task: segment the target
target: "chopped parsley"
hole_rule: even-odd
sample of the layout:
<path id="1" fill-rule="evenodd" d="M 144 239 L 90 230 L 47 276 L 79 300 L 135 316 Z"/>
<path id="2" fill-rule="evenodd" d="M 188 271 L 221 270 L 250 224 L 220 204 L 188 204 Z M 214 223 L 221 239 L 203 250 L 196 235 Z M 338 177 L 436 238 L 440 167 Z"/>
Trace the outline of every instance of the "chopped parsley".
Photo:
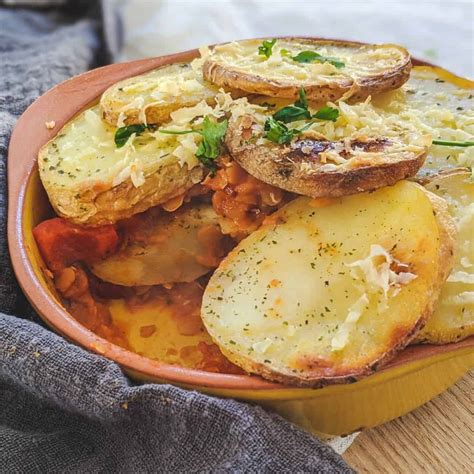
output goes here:
<path id="1" fill-rule="evenodd" d="M 264 137 L 269 140 L 275 143 L 280 144 L 289 144 L 293 138 L 301 132 L 297 129 L 290 129 L 283 123 L 276 120 L 272 117 L 268 117 L 266 121 L 264 127 L 265 134 Z"/>
<path id="2" fill-rule="evenodd" d="M 203 138 L 196 152 L 196 156 L 200 162 L 212 171 L 216 171 L 216 165 L 214 161 L 219 155 L 222 142 L 227 130 L 228 121 L 226 120 L 219 122 L 211 120 L 207 115 L 203 121 L 201 129 L 179 131 L 171 130 L 159 130 L 157 131 L 164 134 L 179 135 L 183 135 L 193 133 L 199 133 Z M 146 129 L 155 130 L 157 126 L 151 125 L 139 124 L 135 124 L 118 128 L 115 133 L 114 140 L 118 149 L 124 146 L 132 134 L 141 135 Z"/>
<path id="3" fill-rule="evenodd" d="M 219 155 L 221 146 L 227 130 L 228 122 L 226 119 L 221 122 L 215 122 L 210 120 L 209 117 L 205 117 L 202 128 L 200 132 L 203 138 L 196 152 L 196 157 L 206 166 L 211 169 L 215 170 L 216 166 L 214 161 Z"/>
<path id="4" fill-rule="evenodd" d="M 117 148 L 120 148 L 124 146 L 132 134 L 136 134 L 137 136 L 144 132 L 148 127 L 147 125 L 143 124 L 134 124 L 132 125 L 124 126 L 117 129 L 115 133 L 114 140 Z"/>
<path id="5" fill-rule="evenodd" d="M 322 108 L 312 115 L 308 108 L 308 103 L 305 90 L 302 86 L 300 90 L 298 100 L 292 105 L 284 107 L 276 112 L 273 116 L 267 119 L 264 126 L 265 138 L 279 144 L 289 144 L 294 137 L 298 135 L 311 126 L 313 122 L 310 122 L 300 129 L 291 129 L 284 124 L 300 120 L 314 118 L 320 120 L 325 120 L 336 121 L 339 116 L 339 110 L 328 106 Z"/>
<path id="6" fill-rule="evenodd" d="M 216 171 L 215 159 L 219 156 L 222 143 L 227 130 L 228 123 L 227 119 L 220 122 L 211 120 L 208 115 L 203 119 L 202 128 L 193 130 L 176 131 L 170 130 L 157 130 L 161 133 L 168 134 L 180 135 L 192 133 L 199 133 L 203 138 L 196 152 L 196 156 L 202 164 L 214 172 Z"/>
<path id="7" fill-rule="evenodd" d="M 323 107 L 312 116 L 308 108 L 308 103 L 305 90 L 302 86 L 299 92 L 299 99 L 292 105 L 284 107 L 278 111 L 272 117 L 279 122 L 288 123 L 299 120 L 314 118 L 321 120 L 325 120 L 336 121 L 339 116 L 339 110 L 335 108 L 328 106 Z"/>
<path id="8" fill-rule="evenodd" d="M 258 48 L 258 53 L 260 56 L 264 56 L 268 59 L 272 54 L 272 49 L 276 42 L 276 38 L 271 40 L 263 40 L 262 44 Z"/>
<path id="9" fill-rule="evenodd" d="M 299 99 L 292 105 L 284 107 L 275 113 L 273 116 L 274 119 L 281 122 L 286 123 L 304 119 L 311 119 L 311 114 L 308 108 L 308 104 L 305 90 L 302 86 L 299 93 Z"/>
<path id="10" fill-rule="evenodd" d="M 293 60 L 299 63 L 311 63 L 315 62 L 322 63 L 328 62 L 329 63 L 338 69 L 344 68 L 346 64 L 337 58 L 324 56 L 316 52 L 312 51 L 303 51 L 294 56 L 291 57 Z"/>
<path id="11" fill-rule="evenodd" d="M 328 106 L 324 106 L 313 115 L 313 117 L 322 120 L 332 121 L 334 122 L 338 119 L 339 115 L 339 110 L 335 108 Z"/>
<path id="12" fill-rule="evenodd" d="M 433 140 L 431 144 L 443 146 L 465 147 L 467 147 L 474 146 L 474 141 L 453 141 L 437 140 Z"/>

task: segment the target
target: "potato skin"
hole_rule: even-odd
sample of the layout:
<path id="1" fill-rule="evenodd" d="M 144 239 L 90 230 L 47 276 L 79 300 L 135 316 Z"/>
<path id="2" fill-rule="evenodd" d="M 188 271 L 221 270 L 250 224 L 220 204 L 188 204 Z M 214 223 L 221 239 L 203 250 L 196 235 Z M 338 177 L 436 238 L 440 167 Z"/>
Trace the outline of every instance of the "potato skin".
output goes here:
<path id="1" fill-rule="evenodd" d="M 168 121 L 171 113 L 183 107 L 192 107 L 203 99 L 211 105 L 218 90 L 210 84 L 202 82 L 201 90 L 188 96 L 184 94 L 174 100 L 158 100 L 148 97 L 146 93 L 138 91 L 128 97 L 122 90 L 140 81 L 149 81 L 158 84 L 160 80 L 177 79 L 183 71 L 193 73 L 190 63 L 177 63 L 167 65 L 147 73 L 120 81 L 108 88 L 102 95 L 100 101 L 101 117 L 112 126 L 116 126 L 122 110 L 124 113 L 124 121 L 125 125 L 142 123 L 144 121 L 140 117 L 140 107 L 129 107 L 133 102 L 133 98 L 142 98 L 147 124 L 159 124 Z M 196 73 L 196 78 L 201 80 Z"/>
<path id="2" fill-rule="evenodd" d="M 436 344 L 440 345 L 457 342 L 470 336 L 474 335 L 474 323 L 472 320 L 460 326 L 453 313 L 447 313 L 447 309 L 436 308 L 431 318 L 427 321 L 427 325 L 419 332 L 413 342 L 417 343 Z M 442 270 L 440 281 L 441 286 L 443 286 L 455 263 L 455 259 L 459 259 L 460 246 L 457 240 L 458 234 L 462 236 L 463 230 L 458 228 L 447 207 L 445 200 L 431 191 L 426 190 L 433 200 L 443 203 L 443 212 L 440 212 L 439 206 L 435 208 L 436 215 L 438 219 L 445 223 L 444 226 L 447 230 L 452 243 L 451 254 L 445 251 L 444 258 L 445 265 Z M 443 187 L 444 183 L 453 179 L 456 187 L 456 179 L 459 178 L 469 180 L 471 172 L 465 168 L 459 168 L 457 169 L 446 169 L 435 175 L 422 179 L 423 184 L 427 186 L 432 190 L 439 186 Z M 444 297 L 448 296 L 443 293 L 443 287 L 441 297 L 438 303 L 440 307 Z M 446 213 L 448 214 L 450 226 L 447 226 Z"/>
<path id="3" fill-rule="evenodd" d="M 144 184 L 136 188 L 130 179 L 114 187 L 102 190 L 98 187 L 81 190 L 50 186 L 46 187 L 50 202 L 58 215 L 65 218 L 74 223 L 91 226 L 98 226 L 113 223 L 126 218 L 155 206 L 183 193 L 191 187 L 202 178 L 203 171 L 201 167 L 196 167 L 191 170 L 185 165 L 181 167 L 178 163 L 173 163 L 146 177 Z"/>
<path id="4" fill-rule="evenodd" d="M 314 155 L 305 154 L 299 149 L 293 149 L 288 145 L 279 145 L 275 144 L 261 145 L 247 144 L 242 136 L 242 128 L 234 121 L 229 127 L 226 139 L 226 144 L 232 157 L 250 174 L 262 181 L 285 190 L 312 197 L 336 197 L 374 190 L 383 186 L 392 185 L 401 180 L 415 175 L 423 164 L 426 157 L 427 149 L 422 152 L 413 155 L 412 159 L 388 160 L 382 163 L 378 162 L 372 165 L 355 168 L 347 170 L 309 173 L 301 169 L 301 163 L 314 163 Z"/>
<path id="5" fill-rule="evenodd" d="M 373 362 L 355 370 L 351 373 L 338 376 L 323 377 L 319 376 L 317 379 L 305 378 L 284 374 L 271 370 L 267 365 L 256 363 L 249 358 L 244 356 L 235 357 L 221 346 L 220 347 L 221 352 L 233 363 L 237 365 L 250 374 L 258 374 L 266 379 L 286 385 L 304 388 L 322 388 L 330 385 L 354 383 L 376 372 L 392 359 L 409 344 L 424 325 L 434 309 L 430 307 L 421 314 L 419 319 L 414 327 L 388 351 L 377 360 Z"/>
<path id="6" fill-rule="evenodd" d="M 291 99 L 297 99 L 302 86 L 304 86 L 308 100 L 321 102 L 334 101 L 349 93 L 351 100 L 357 102 L 365 99 L 370 95 L 375 95 L 385 91 L 397 89 L 403 85 L 409 78 L 412 65 L 409 53 L 403 48 L 397 46 L 404 54 L 404 59 L 394 68 L 374 76 L 369 76 L 353 79 L 348 77 L 340 78 L 331 82 L 317 84 L 305 83 L 290 80 L 286 81 L 272 79 L 261 75 L 235 70 L 219 63 L 218 59 L 208 58 L 203 64 L 203 75 L 205 79 L 216 86 L 236 88 L 254 94 Z M 357 51 L 364 47 L 359 43 L 344 41 L 303 39 L 299 38 L 286 38 L 286 41 L 297 41 L 313 48 L 328 46 L 350 47 Z M 395 45 L 385 45 L 393 47 Z"/>
<path id="7" fill-rule="evenodd" d="M 193 106 L 197 103 L 189 101 L 190 102 L 177 102 L 170 104 L 163 104 L 159 107 L 148 107 L 145 114 L 147 123 L 150 124 L 160 124 L 169 120 L 171 113 L 183 107 L 189 107 Z M 116 126 L 118 121 L 121 107 L 123 107 L 123 103 L 117 100 L 112 96 L 106 96 L 104 95 L 101 100 L 101 104 L 102 118 L 111 125 Z M 139 124 L 143 122 L 139 117 L 139 110 L 131 110 L 124 120 L 124 125 Z M 214 102 L 214 98 L 210 99 L 205 99 L 210 105 Z"/>
<path id="8" fill-rule="evenodd" d="M 332 384 L 352 383 L 378 370 L 411 342 L 427 321 L 433 311 L 443 282 L 450 270 L 452 263 L 454 223 L 447 212 L 445 202 L 425 191 L 421 186 L 417 186 L 419 198 L 423 192 L 427 199 L 423 200 L 423 213 L 418 216 L 429 224 L 429 228 L 437 233 L 432 235 L 433 241 L 433 252 L 427 260 L 417 257 L 416 248 L 427 242 L 422 234 L 418 234 L 416 244 L 404 246 L 404 240 L 386 241 L 387 246 L 398 241 L 398 252 L 404 252 L 403 247 L 412 257 L 407 262 L 414 264 L 415 268 L 425 268 L 420 275 L 430 275 L 425 291 L 423 302 L 418 312 L 410 319 L 401 320 L 391 329 L 383 343 L 383 349 L 375 359 L 362 358 L 362 364 L 355 364 L 349 360 L 347 364 L 338 365 L 337 359 L 318 359 L 318 353 L 313 351 L 313 359 L 309 360 L 304 368 L 304 372 L 292 374 L 289 370 L 280 370 L 273 357 L 269 357 L 272 361 L 261 362 L 253 355 L 248 355 L 248 346 L 244 345 L 241 350 L 234 350 L 239 344 L 239 339 L 235 338 L 234 346 L 227 344 L 227 337 L 237 335 L 239 330 L 238 324 L 232 327 L 233 333 L 217 333 L 216 326 L 207 326 L 216 322 L 213 315 L 217 312 L 220 316 L 219 321 L 229 316 L 219 312 L 219 306 L 213 306 L 211 302 L 226 296 L 219 288 L 225 284 L 226 278 L 231 278 L 236 270 L 231 263 L 236 259 L 250 259 L 256 255 L 262 261 L 275 259 L 275 254 L 251 253 L 254 242 L 246 247 L 241 244 L 229 254 L 219 268 L 220 276 L 215 273 L 205 294 L 203 306 L 203 319 L 211 335 L 226 356 L 234 363 L 250 373 L 257 373 L 265 378 L 285 384 L 295 386 L 317 388 Z M 292 208 L 292 211 L 276 217 L 275 222 L 287 223 L 293 215 L 297 215 L 300 210 Z M 260 230 L 255 242 L 265 242 Z M 232 285 L 244 292 L 245 288 L 232 280 Z M 285 240 L 285 245 L 297 246 L 301 245 L 301 241 L 289 243 Z M 268 243 L 262 243 L 258 249 L 263 250 Z M 404 186 L 408 190 L 407 183 L 400 183 L 396 186 Z M 268 222 L 268 228 L 270 229 L 276 224 Z M 308 227 L 307 232 L 313 232 L 314 228 Z M 321 230 L 321 234 L 326 235 L 327 229 Z M 260 274 L 259 278 L 265 281 L 265 277 Z M 394 200 L 392 205 L 398 205 L 398 201 Z M 296 239 L 299 232 L 293 232 Z M 436 221 L 432 218 L 435 211 Z M 249 264 L 244 260 L 244 267 Z M 276 335 L 283 336 L 280 331 Z M 411 206 L 417 201 L 412 200 Z M 289 266 L 289 271 L 295 267 Z M 381 203 L 384 198 L 380 196 Z"/>
<path id="9" fill-rule="evenodd" d="M 228 359 L 249 373 L 257 373 L 270 380 L 284 384 L 293 386 L 317 388 L 321 388 L 328 385 L 352 383 L 374 373 L 397 355 L 402 350 L 410 344 L 422 342 L 418 335 L 433 313 L 437 302 L 437 297 L 446 279 L 452 270 L 454 262 L 454 251 L 457 231 L 455 222 L 450 215 L 445 201 L 441 198 L 428 191 L 424 190 L 433 207 L 440 234 L 440 243 L 439 252 L 441 265 L 439 266 L 438 279 L 434 286 L 434 296 L 419 318 L 415 326 L 388 351 L 382 357 L 350 374 L 333 377 L 320 377 L 316 380 L 305 380 L 300 377 L 283 374 L 271 370 L 264 364 L 259 364 L 246 357 L 241 355 L 237 358 L 221 347 L 221 350 Z"/>

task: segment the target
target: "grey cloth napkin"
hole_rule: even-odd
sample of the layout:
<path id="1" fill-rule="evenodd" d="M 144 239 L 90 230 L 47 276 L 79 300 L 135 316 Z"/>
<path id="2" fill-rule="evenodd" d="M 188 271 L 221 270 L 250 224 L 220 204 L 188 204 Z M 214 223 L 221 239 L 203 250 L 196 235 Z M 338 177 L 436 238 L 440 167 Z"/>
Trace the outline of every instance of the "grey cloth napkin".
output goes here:
<path id="1" fill-rule="evenodd" d="M 33 100 L 53 85 L 93 66 L 100 47 L 96 27 L 90 19 L 67 24 L 57 15 L 0 9 L 0 192 L 0 471 L 9 473 L 38 472 L 125 472 L 353 472 L 333 450 L 309 434 L 279 417 L 258 407 L 228 399 L 220 399 L 168 385 L 135 385 L 125 377 L 117 364 L 73 345 L 46 329 L 25 299 L 15 281 L 7 252 L 6 231 L 6 157 L 9 138 L 16 119 Z"/>

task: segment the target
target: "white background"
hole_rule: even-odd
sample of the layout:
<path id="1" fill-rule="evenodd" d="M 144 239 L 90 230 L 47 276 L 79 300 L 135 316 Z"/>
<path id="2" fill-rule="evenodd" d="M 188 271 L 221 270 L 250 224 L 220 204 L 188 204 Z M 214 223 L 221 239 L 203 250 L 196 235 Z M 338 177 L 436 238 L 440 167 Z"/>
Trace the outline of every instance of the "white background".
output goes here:
<path id="1" fill-rule="evenodd" d="M 474 77 L 474 0 L 456 1 L 394 1 L 372 0 L 361 1 L 321 0 L 305 1 L 249 0 L 104 0 L 106 20 L 106 32 L 115 62 L 178 52 L 207 44 L 256 36 L 299 35 L 308 35 L 373 42 L 393 42 L 407 47 L 413 55 L 439 64 L 461 75 Z"/>

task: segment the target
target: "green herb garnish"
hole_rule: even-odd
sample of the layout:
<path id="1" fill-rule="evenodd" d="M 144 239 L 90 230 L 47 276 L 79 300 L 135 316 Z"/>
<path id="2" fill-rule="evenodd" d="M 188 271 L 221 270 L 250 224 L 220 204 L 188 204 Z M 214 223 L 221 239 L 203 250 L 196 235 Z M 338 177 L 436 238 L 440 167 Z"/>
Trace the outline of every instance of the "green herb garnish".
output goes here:
<path id="1" fill-rule="evenodd" d="M 214 172 L 216 171 L 216 165 L 214 161 L 219 155 L 221 145 L 227 130 L 228 122 L 226 119 L 221 122 L 212 121 L 207 115 L 203 121 L 202 128 L 194 130 L 175 131 L 171 130 L 158 130 L 160 133 L 176 135 L 182 135 L 192 133 L 199 133 L 203 138 L 196 152 L 196 156 L 202 164 Z"/>
<path id="2" fill-rule="evenodd" d="M 264 127 L 266 133 L 264 137 L 269 140 L 279 144 L 289 144 L 294 137 L 300 134 L 311 126 L 315 121 L 311 121 L 300 129 L 290 129 L 284 124 L 295 121 L 314 118 L 321 120 L 325 120 L 336 121 L 339 116 L 339 110 L 328 106 L 323 107 L 313 115 L 309 112 L 305 89 L 301 88 L 299 94 L 299 99 L 293 105 L 284 107 L 278 111 L 271 117 L 266 120 Z"/>
<path id="3" fill-rule="evenodd" d="M 289 144 L 293 138 L 297 136 L 303 132 L 311 126 L 315 122 L 310 122 L 304 126 L 300 129 L 292 129 L 288 128 L 285 124 L 276 120 L 272 117 L 269 117 L 266 121 L 263 129 L 267 132 L 263 137 L 278 144 Z"/>
<path id="4" fill-rule="evenodd" d="M 132 134 L 136 134 L 137 136 L 144 132 L 148 127 L 144 124 L 135 124 L 118 128 L 115 133 L 114 140 L 117 148 L 120 148 L 124 146 Z"/>
<path id="5" fill-rule="evenodd" d="M 336 58 L 332 57 L 327 57 L 313 51 L 303 51 L 292 57 L 293 60 L 300 63 L 311 63 L 315 62 L 322 63 L 328 62 L 337 68 L 340 69 L 345 67 L 345 63 Z"/>
<path id="6" fill-rule="evenodd" d="M 322 120 L 326 120 L 335 122 L 338 119 L 339 115 L 339 110 L 335 108 L 328 106 L 324 106 L 326 107 L 323 107 L 314 114 L 313 117 Z"/>
<path id="7" fill-rule="evenodd" d="M 212 171 L 216 171 L 216 165 L 214 161 L 219 155 L 221 145 L 227 130 L 228 122 L 226 119 L 221 122 L 212 122 L 207 115 L 204 119 L 202 128 L 199 132 L 203 138 L 196 152 L 196 157 L 206 166 Z"/>
<path id="8" fill-rule="evenodd" d="M 328 106 L 326 106 L 317 111 L 313 116 L 308 109 L 308 101 L 307 101 L 305 89 L 302 87 L 299 93 L 299 98 L 293 105 L 284 107 L 278 111 L 272 117 L 279 122 L 288 123 L 299 120 L 315 118 L 321 120 L 325 120 L 336 121 L 339 116 L 339 110 Z"/>
<path id="9" fill-rule="evenodd" d="M 474 141 L 453 141 L 437 140 L 433 140 L 431 144 L 443 146 L 463 147 L 467 147 L 474 146 Z"/>
<path id="10" fill-rule="evenodd" d="M 273 117 L 268 117 L 265 123 L 264 128 L 266 134 L 263 136 L 267 139 L 273 142 L 280 144 L 286 144 L 290 143 L 293 138 L 301 132 L 296 129 L 290 129 L 283 123 L 274 119 Z"/>
<path id="11" fill-rule="evenodd" d="M 294 103 L 294 106 L 306 109 L 308 108 L 308 102 L 305 89 L 303 88 L 305 87 L 301 87 L 299 92 L 299 96 L 298 100 Z"/>
<path id="12" fill-rule="evenodd" d="M 299 94 L 299 98 L 293 105 L 285 107 L 276 112 L 273 116 L 274 119 L 281 122 L 286 123 L 304 119 L 311 119 L 311 114 L 308 108 L 308 103 L 306 97 L 306 93 L 304 89 L 305 88 L 301 88 Z"/>
<path id="13" fill-rule="evenodd" d="M 272 49 L 276 42 L 276 38 L 272 40 L 263 40 L 262 45 L 258 47 L 258 54 L 262 56 L 264 56 L 268 59 L 272 54 Z"/>

